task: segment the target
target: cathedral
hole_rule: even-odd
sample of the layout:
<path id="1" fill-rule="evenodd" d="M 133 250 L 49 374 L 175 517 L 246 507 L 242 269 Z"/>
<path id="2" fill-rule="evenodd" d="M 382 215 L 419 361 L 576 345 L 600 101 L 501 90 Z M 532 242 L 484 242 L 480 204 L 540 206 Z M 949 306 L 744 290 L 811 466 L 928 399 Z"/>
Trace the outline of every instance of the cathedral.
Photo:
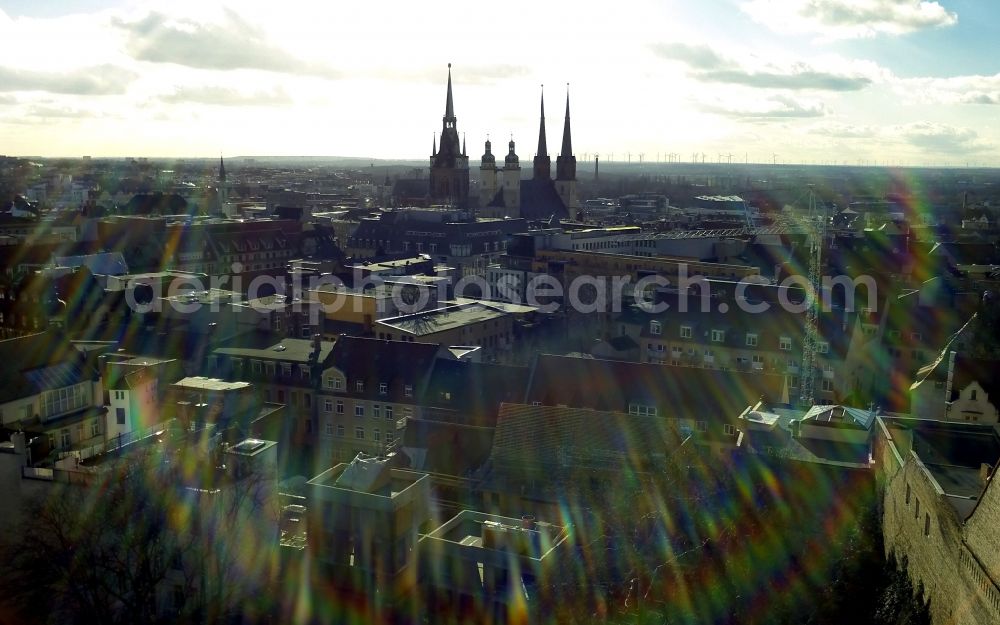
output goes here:
<path id="1" fill-rule="evenodd" d="M 551 176 L 551 160 L 548 153 L 545 125 L 544 92 L 542 96 L 537 152 L 534 158 L 531 178 L 521 179 L 521 168 L 512 137 L 502 167 L 497 165 L 490 139 L 486 140 L 484 153 L 481 159 L 478 200 L 469 197 L 469 164 L 464 143 L 458 137 L 452 90 L 451 69 L 449 65 L 445 113 L 439 144 L 435 137 L 430 163 L 430 181 L 429 194 L 432 202 L 446 203 L 460 207 L 475 207 L 477 215 L 483 217 L 520 217 L 533 220 L 562 220 L 576 218 L 579 208 L 576 174 L 576 159 L 572 152 L 570 121 L 569 96 L 567 92 L 561 152 L 557 157 L 555 180 Z"/>

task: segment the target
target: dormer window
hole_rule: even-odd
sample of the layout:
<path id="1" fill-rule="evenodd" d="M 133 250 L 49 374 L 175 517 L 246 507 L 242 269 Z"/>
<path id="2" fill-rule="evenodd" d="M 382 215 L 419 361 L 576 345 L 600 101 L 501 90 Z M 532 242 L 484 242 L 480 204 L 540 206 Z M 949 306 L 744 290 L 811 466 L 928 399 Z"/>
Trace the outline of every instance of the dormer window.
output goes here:
<path id="1" fill-rule="evenodd" d="M 725 332 L 722 330 L 714 330 L 714 328 L 711 332 L 711 338 L 712 342 L 723 342 L 725 337 Z"/>
<path id="2" fill-rule="evenodd" d="M 683 339 L 691 339 L 693 334 L 691 326 L 680 326 L 680 337 Z"/>
<path id="3" fill-rule="evenodd" d="M 756 347 L 758 344 L 758 334 L 748 333 L 746 335 L 746 346 L 751 347 Z"/>
<path id="4" fill-rule="evenodd" d="M 783 351 L 790 351 L 792 342 L 790 337 L 783 336 L 779 338 L 779 349 Z"/>
<path id="5" fill-rule="evenodd" d="M 357 393 L 358 392 L 363 392 L 364 390 L 364 384 L 363 380 L 357 380 L 355 385 Z"/>
<path id="6" fill-rule="evenodd" d="M 662 324 L 658 321 L 650 321 L 650 335 L 662 335 Z"/>

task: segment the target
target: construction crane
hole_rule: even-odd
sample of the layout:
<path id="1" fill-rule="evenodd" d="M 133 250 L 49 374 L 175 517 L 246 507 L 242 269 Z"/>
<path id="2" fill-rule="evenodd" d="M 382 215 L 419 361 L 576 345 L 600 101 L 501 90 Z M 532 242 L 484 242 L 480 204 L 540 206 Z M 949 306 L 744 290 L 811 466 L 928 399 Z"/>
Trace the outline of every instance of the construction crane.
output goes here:
<path id="1" fill-rule="evenodd" d="M 806 291 L 806 313 L 804 325 L 802 357 L 800 376 L 800 405 L 811 407 L 814 401 L 816 357 L 819 340 L 818 315 L 820 304 L 822 249 L 825 233 L 825 215 L 817 210 L 814 191 L 810 189 L 808 194 L 809 204 L 805 225 L 808 244 L 808 285 Z"/>

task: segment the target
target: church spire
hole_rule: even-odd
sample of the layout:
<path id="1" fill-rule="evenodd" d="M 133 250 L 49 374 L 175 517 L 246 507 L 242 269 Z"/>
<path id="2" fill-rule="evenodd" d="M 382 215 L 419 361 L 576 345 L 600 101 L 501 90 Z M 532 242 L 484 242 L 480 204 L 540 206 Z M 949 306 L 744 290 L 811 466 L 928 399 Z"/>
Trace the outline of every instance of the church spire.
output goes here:
<path id="1" fill-rule="evenodd" d="M 547 156 L 546 134 L 545 127 L 544 98 L 544 86 L 542 86 L 539 133 L 537 155 L 542 155 Z"/>
<path id="2" fill-rule="evenodd" d="M 453 97 L 452 90 L 451 63 L 448 63 L 448 78 L 447 85 L 446 108 L 444 118 L 444 120 L 446 127 L 449 121 L 453 127 L 456 121 L 454 110 Z"/>
<path id="3" fill-rule="evenodd" d="M 560 155 L 564 157 L 572 155 L 571 130 L 570 127 L 570 113 L 569 98 L 568 85 L 567 83 L 566 105 L 564 127 L 561 151 Z"/>
<path id="4" fill-rule="evenodd" d="M 534 160 L 534 178 L 550 178 L 551 162 L 547 152 L 544 107 L 544 84 L 542 86 L 539 134 L 537 151 Z"/>
<path id="5" fill-rule="evenodd" d="M 437 154 L 436 133 L 432 133 L 432 153 L 431 155 L 433 156 Z"/>
<path id="6" fill-rule="evenodd" d="M 563 181 L 576 180 L 576 160 L 572 150 L 570 115 L 568 85 L 567 83 L 566 107 L 561 151 L 557 158 L 557 166 L 556 179 Z"/>
<path id="7" fill-rule="evenodd" d="M 226 181 L 226 172 L 224 164 L 223 158 L 220 154 L 220 160 L 218 177 L 219 181 L 224 182 Z"/>

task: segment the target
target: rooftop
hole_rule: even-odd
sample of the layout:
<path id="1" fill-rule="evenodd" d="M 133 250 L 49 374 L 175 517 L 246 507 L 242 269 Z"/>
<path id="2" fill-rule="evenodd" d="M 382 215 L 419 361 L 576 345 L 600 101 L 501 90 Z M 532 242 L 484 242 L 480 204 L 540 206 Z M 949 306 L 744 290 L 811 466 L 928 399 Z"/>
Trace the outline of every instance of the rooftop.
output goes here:
<path id="1" fill-rule="evenodd" d="M 250 387 L 250 383 L 246 382 L 230 382 L 216 378 L 209 378 L 201 376 L 191 376 L 179 380 L 170 386 L 192 389 L 216 391 L 227 391 L 238 390 Z"/>
<path id="2" fill-rule="evenodd" d="M 419 336 L 424 336 L 446 331 L 465 326 L 504 317 L 507 313 L 492 306 L 481 303 L 470 303 L 453 305 L 413 314 L 383 319 L 379 324 Z"/>
<path id="3" fill-rule="evenodd" d="M 214 354 L 251 358 L 277 360 L 288 362 L 308 363 L 314 348 L 313 340 L 307 339 L 283 338 L 279 340 L 270 335 L 261 335 L 257 336 L 241 336 L 229 347 L 215 349 Z M 318 361 L 323 362 L 333 349 L 334 341 L 321 341 Z"/>

